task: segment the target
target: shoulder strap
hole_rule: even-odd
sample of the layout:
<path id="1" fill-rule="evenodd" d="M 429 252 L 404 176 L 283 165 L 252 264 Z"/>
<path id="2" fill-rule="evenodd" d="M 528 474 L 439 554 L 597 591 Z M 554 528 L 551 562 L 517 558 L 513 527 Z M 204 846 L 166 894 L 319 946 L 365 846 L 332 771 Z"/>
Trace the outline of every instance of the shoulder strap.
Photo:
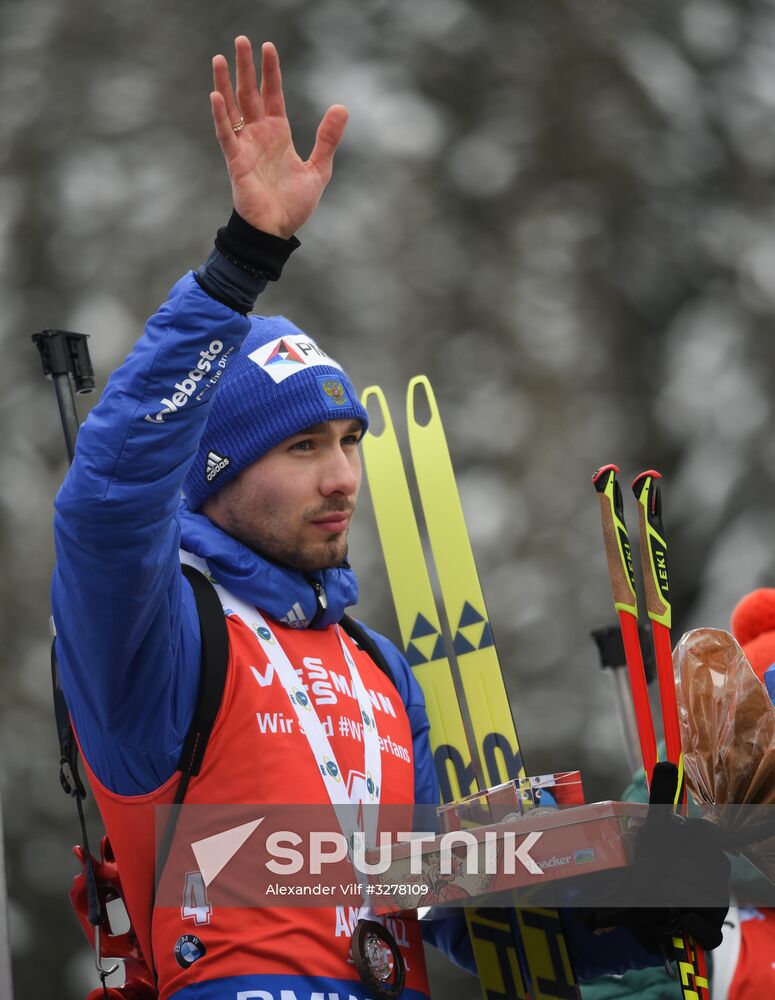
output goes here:
<path id="1" fill-rule="evenodd" d="M 79 773 L 78 762 L 78 747 L 61 684 L 56 653 L 56 638 L 54 637 L 51 644 L 51 673 L 55 716 L 60 753 L 60 768 L 59 777 L 61 785 L 66 794 L 77 799 L 86 798 L 86 790 Z"/>
<path id="2" fill-rule="evenodd" d="M 378 667 L 391 681 L 395 685 L 395 679 L 391 668 L 384 654 L 372 637 L 361 624 L 345 613 L 339 623 L 347 634 L 352 638 L 363 651 L 367 653 Z"/>
<path id="3" fill-rule="evenodd" d="M 197 606 L 200 626 L 201 644 L 201 671 L 195 711 L 179 760 L 178 767 L 184 774 L 195 775 L 199 773 L 207 744 L 221 703 L 226 678 L 229 650 L 228 634 L 222 606 L 213 586 L 203 573 L 189 565 L 183 564 L 181 569 L 192 588 Z"/>
<path id="4" fill-rule="evenodd" d="M 201 642 L 201 670 L 195 710 L 178 763 L 178 769 L 182 772 L 173 805 L 159 845 L 156 862 L 156 889 L 159 884 L 169 855 L 180 812 L 191 776 L 199 773 L 206 748 L 221 703 L 228 665 L 229 641 L 222 605 L 212 584 L 202 572 L 184 563 L 180 569 L 192 587 L 199 617 Z"/>

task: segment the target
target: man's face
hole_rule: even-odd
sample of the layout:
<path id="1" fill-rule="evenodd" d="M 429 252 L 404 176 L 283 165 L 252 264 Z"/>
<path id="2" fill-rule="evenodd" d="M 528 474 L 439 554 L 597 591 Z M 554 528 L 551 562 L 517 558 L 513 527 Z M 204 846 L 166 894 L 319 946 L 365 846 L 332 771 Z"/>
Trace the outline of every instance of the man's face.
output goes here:
<path id="1" fill-rule="evenodd" d="M 362 473 L 358 443 L 363 433 L 359 420 L 330 420 L 283 441 L 245 469 L 233 480 L 206 501 L 201 510 L 213 521 L 248 547 L 278 563 L 306 571 L 313 571 L 338 565 L 345 558 L 350 520 L 360 488 Z"/>

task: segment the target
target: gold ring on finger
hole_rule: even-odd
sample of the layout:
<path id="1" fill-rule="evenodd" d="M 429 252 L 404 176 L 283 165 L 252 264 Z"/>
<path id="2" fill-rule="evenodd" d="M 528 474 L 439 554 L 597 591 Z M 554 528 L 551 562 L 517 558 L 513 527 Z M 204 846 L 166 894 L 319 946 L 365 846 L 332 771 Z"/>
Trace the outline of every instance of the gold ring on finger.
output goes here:
<path id="1" fill-rule="evenodd" d="M 241 116 L 238 122 L 231 125 L 234 132 L 236 133 L 242 130 L 246 124 L 244 117 Z"/>

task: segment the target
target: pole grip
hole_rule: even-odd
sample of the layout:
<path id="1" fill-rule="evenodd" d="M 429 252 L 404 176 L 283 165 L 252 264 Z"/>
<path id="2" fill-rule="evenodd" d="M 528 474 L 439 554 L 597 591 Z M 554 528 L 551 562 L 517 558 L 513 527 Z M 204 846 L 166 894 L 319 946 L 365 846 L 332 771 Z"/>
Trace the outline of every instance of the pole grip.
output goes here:
<path id="1" fill-rule="evenodd" d="M 596 472 L 592 479 L 600 504 L 602 530 L 614 606 L 617 611 L 625 610 L 637 618 L 637 605 L 631 549 L 624 520 L 622 495 L 616 476 L 618 469 L 614 464 L 603 467 Z"/>
<path id="2" fill-rule="evenodd" d="M 54 384 L 69 461 L 73 460 L 79 425 L 75 396 L 93 392 L 95 387 L 94 374 L 88 348 L 88 335 L 56 329 L 47 329 L 32 335 L 32 339 L 39 351 L 44 373 Z"/>
<path id="3" fill-rule="evenodd" d="M 662 520 L 662 503 L 659 482 L 661 474 L 654 470 L 648 470 L 637 477 L 633 482 L 632 487 L 638 506 L 640 549 L 648 617 L 654 622 L 659 623 L 669 630 L 672 624 L 667 559 L 667 547 Z"/>

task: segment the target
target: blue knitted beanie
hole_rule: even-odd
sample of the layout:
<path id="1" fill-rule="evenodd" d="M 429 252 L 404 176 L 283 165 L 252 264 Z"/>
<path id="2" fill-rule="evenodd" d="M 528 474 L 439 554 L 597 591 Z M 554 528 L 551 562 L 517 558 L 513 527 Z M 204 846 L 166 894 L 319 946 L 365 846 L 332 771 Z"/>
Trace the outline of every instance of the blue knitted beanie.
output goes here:
<path id="1" fill-rule="evenodd" d="M 184 489 L 190 508 L 197 511 L 206 499 L 234 478 L 243 469 L 285 439 L 320 423 L 335 419 L 359 419 L 366 430 L 369 416 L 358 398 L 346 373 L 306 335 L 284 317 L 264 317 L 250 316 L 251 328 L 238 354 L 229 360 L 219 383 L 196 456 L 185 480 Z"/>

